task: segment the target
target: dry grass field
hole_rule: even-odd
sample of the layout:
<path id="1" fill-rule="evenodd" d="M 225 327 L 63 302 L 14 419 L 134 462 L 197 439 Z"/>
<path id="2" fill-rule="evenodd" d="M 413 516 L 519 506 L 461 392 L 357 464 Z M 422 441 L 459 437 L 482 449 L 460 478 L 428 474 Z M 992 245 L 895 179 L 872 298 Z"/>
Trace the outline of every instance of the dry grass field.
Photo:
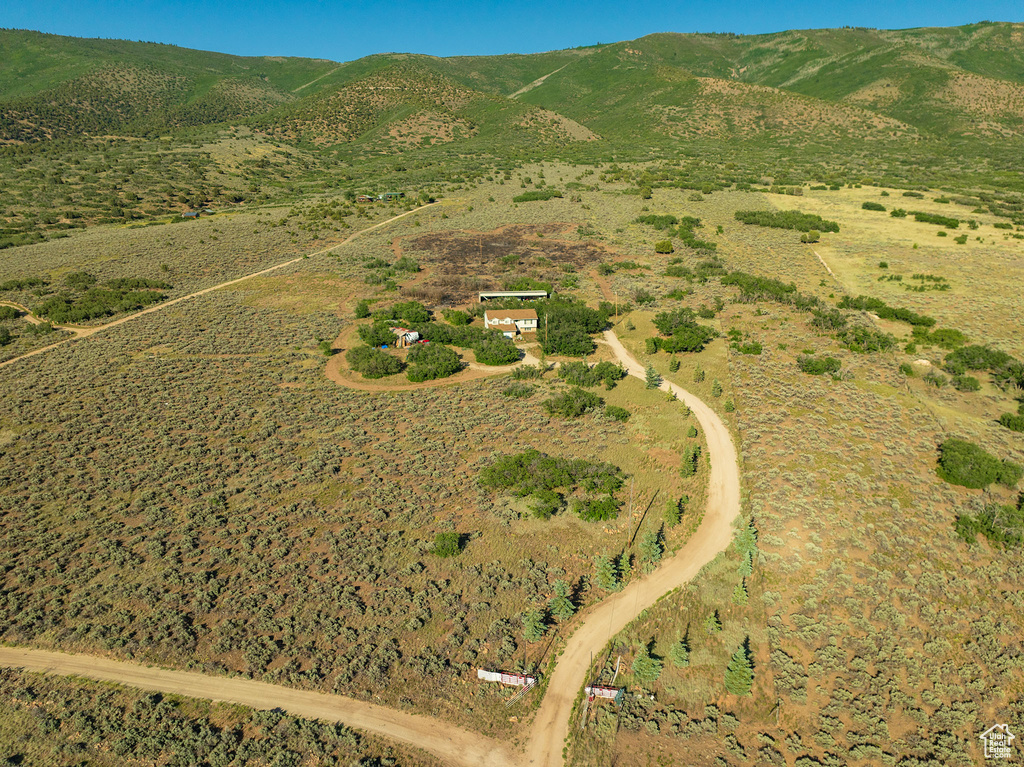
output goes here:
<path id="1" fill-rule="evenodd" d="M 906 352 L 910 326 L 847 312 L 901 339 L 892 351 L 858 355 L 788 304 L 740 301 L 737 287 L 664 275 L 671 264 L 698 271 L 707 263 L 795 283 L 799 291 L 835 305 L 844 294 L 880 297 L 1018 356 L 1024 352 L 1014 326 L 1021 244 L 981 213 L 965 245 L 935 236 L 939 227 L 860 208 L 868 200 L 946 215 L 963 208 L 867 187 L 791 195 L 654 189 L 650 200 L 577 167 L 545 163 L 475 186 L 327 254 L 174 307 L 0 371 L 0 442 L 4 640 L 147 660 L 339 692 L 437 716 L 492 735 L 520 737 L 534 699 L 506 710 L 502 690 L 478 685 L 474 668 L 543 669 L 575 622 L 552 619 L 541 641 L 524 639 L 523 612 L 546 606 L 559 579 L 569 584 L 580 608 L 600 597 L 592 558 L 625 551 L 625 577 L 641 566 L 641 540 L 661 528 L 667 498 L 691 497 L 681 524 L 664 530 L 666 549 L 676 548 L 700 518 L 706 462 L 686 480 L 677 472 L 685 448 L 696 443 L 681 405 L 629 378 L 597 395 L 633 413 L 624 425 L 594 413 L 570 422 L 548 416 L 540 402 L 565 386 L 549 371 L 527 399 L 504 397 L 508 375 L 409 391 L 359 392 L 327 380 L 318 343 L 351 331 L 355 303 L 366 297 L 374 308 L 417 297 L 429 305 L 470 304 L 475 290 L 521 276 L 552 283 L 569 296 L 633 304 L 615 320 L 616 331 L 636 357 L 712 404 L 739 437 L 747 516 L 758 532 L 752 573 L 742 580 L 742 555 L 733 549 L 615 638 L 595 661 L 608 681 L 619 657 L 628 700 L 620 710 L 602 702 L 576 712 L 568 754 L 571 764 L 962 764 L 979 758 L 976 735 L 996 721 L 1022 721 L 1021 565 L 1014 552 L 960 542 L 952 528 L 958 510 L 1016 496 L 1009 489 L 970 490 L 946 484 L 935 474 L 936 446 L 949 435 L 969 439 L 1002 457 L 1024 463 L 1024 439 L 993 421 L 1016 404 L 981 373 L 977 393 L 931 386 L 899 365 L 944 356 L 937 346 Z M 104 276 L 136 276 L 166 260 L 177 293 L 325 244 L 284 232 L 319 216 L 311 203 L 278 228 L 281 211 L 118 232 L 118 242 L 86 264 L 69 251 L 26 252 L 54 271 L 91 268 Z M 530 449 L 616 464 L 632 478 L 620 494 L 625 509 L 613 523 L 585 523 L 567 513 L 546 521 L 530 517 L 526 502 L 480 489 L 476 474 L 496 457 Z M 700 354 L 647 354 L 655 315 L 684 306 L 714 313 L 701 321 L 720 333 Z M 815 246 L 799 243 L 799 232 L 743 225 L 733 215 L 739 209 L 800 209 L 841 223 Z M 673 255 L 653 252 L 664 233 L 634 221 L 640 214 L 699 216 L 698 237 L 718 243 L 715 260 L 676 241 Z M 722 679 L 730 658 L 746 640 L 754 668 L 753 696 L 727 694 Z M 881 273 L 944 275 L 948 291 L 910 292 Z M 799 372 L 798 355 L 835 356 L 843 365 L 836 379 Z M 631 668 L 642 645 L 665 664 L 657 681 L 642 681 Z M 459 532 L 465 549 L 447 560 L 430 552 L 436 532 Z M 542 179 L 565 196 L 542 202 L 511 201 Z M 207 265 L 201 257 L 215 226 L 233 253 Z M 183 231 L 176 257 L 141 239 Z M 249 225 L 267 232 L 248 264 L 240 254 Z M 668 655 L 678 640 L 687 639 L 690 665 L 677 667 Z M 760 343 L 761 354 L 739 354 L 731 339 Z M 416 261 L 420 272 L 393 270 L 402 256 Z M 708 633 L 704 622 L 717 611 L 722 630 Z"/>

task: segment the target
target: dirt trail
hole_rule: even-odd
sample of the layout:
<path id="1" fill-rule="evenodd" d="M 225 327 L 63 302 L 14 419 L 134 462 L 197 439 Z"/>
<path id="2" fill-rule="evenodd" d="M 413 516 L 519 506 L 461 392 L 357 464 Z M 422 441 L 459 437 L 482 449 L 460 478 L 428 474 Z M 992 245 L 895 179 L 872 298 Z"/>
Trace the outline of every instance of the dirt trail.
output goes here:
<path id="1" fill-rule="evenodd" d="M 294 264 L 308 257 L 323 255 L 347 244 L 356 238 L 399 219 L 417 212 L 438 203 L 428 204 L 397 215 L 354 233 L 340 243 L 310 254 L 306 254 L 250 274 L 220 283 L 211 287 L 164 302 L 105 324 L 91 327 L 77 326 L 54 326 L 55 328 L 72 332 L 74 336 L 0 363 L 0 368 L 10 365 L 16 362 L 42 353 L 58 346 L 87 337 L 99 332 L 125 323 L 146 315 L 163 310 L 177 304 L 247 280 L 267 274 Z M 26 307 L 19 307 L 27 312 Z"/>
<path id="2" fill-rule="evenodd" d="M 527 764 L 548 767 L 560 767 L 563 763 L 562 751 L 575 698 L 586 680 L 592 652 L 596 656 L 609 640 L 664 594 L 684 584 L 696 575 L 702 567 L 727 548 L 733 536 L 733 522 L 740 513 L 740 479 L 737 453 L 728 430 L 718 415 L 701 400 L 675 384 L 664 382 L 661 389 L 675 393 L 694 413 L 705 433 L 711 466 L 707 508 L 698 529 L 682 548 L 649 576 L 633 581 L 622 591 L 603 599 L 586 617 L 584 622 L 570 638 L 549 681 L 547 691 L 534 721 L 527 748 Z M 645 368 L 631 356 L 612 331 L 606 331 L 605 338 L 629 374 L 645 379 Z"/>
<path id="3" fill-rule="evenodd" d="M 541 85 L 548 78 L 565 68 L 569 64 L 567 64 L 554 71 L 544 75 L 516 91 L 509 96 L 509 98 L 515 98 Z"/>
<path id="4" fill-rule="evenodd" d="M 95 680 L 124 684 L 141 689 L 238 704 L 256 709 L 280 709 L 300 717 L 339 723 L 396 740 L 404 744 L 430 752 L 449 764 L 471 767 L 505 767 L 515 764 L 513 757 L 501 743 L 428 717 L 410 714 L 345 697 L 295 689 L 239 678 L 210 676 L 200 673 L 169 670 L 95 657 L 21 648 L 0 647 L 0 666 L 82 677 Z"/>

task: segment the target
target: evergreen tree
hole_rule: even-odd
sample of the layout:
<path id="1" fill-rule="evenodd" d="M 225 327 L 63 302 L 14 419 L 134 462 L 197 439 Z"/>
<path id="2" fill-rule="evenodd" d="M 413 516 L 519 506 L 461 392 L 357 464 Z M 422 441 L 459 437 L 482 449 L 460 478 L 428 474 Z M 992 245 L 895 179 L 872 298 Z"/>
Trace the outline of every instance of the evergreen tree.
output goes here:
<path id="1" fill-rule="evenodd" d="M 638 681 L 645 683 L 649 683 L 657 680 L 660 676 L 663 667 L 663 663 L 660 659 L 652 657 L 646 644 L 641 646 L 634 661 L 631 668 Z"/>
<path id="2" fill-rule="evenodd" d="M 724 679 L 726 689 L 731 693 L 737 695 L 750 695 L 753 681 L 753 667 L 746 646 L 741 646 L 733 655 L 726 671 Z"/>
<path id="3" fill-rule="evenodd" d="M 561 620 L 566 620 L 572 617 L 576 611 L 576 607 L 569 598 L 569 586 L 562 580 L 556 580 L 554 586 L 555 596 L 549 601 L 549 609 L 550 613 Z"/>
<path id="4" fill-rule="evenodd" d="M 693 379 L 695 383 L 702 383 L 705 379 L 705 372 L 699 366 L 695 368 Z"/>
<path id="5" fill-rule="evenodd" d="M 747 577 L 751 575 L 753 571 L 753 551 L 747 551 L 744 555 L 738 570 L 739 574 L 744 577 Z"/>
<path id="6" fill-rule="evenodd" d="M 698 436 L 698 432 L 694 424 L 690 424 L 687 431 L 687 437 L 694 438 Z"/>
<path id="7" fill-rule="evenodd" d="M 534 642 L 542 638 L 546 632 L 545 617 L 543 612 L 539 610 L 530 610 L 522 615 L 523 628 L 523 636 L 527 641 Z"/>
<path id="8" fill-rule="evenodd" d="M 646 382 L 646 389 L 656 389 L 660 387 L 662 379 L 660 375 L 653 367 L 653 366 L 648 365 L 645 372 Z"/>
<path id="9" fill-rule="evenodd" d="M 673 664 L 678 668 L 683 668 L 688 667 L 690 662 L 689 655 L 690 655 L 687 640 L 681 639 L 672 645 L 669 651 L 669 657 Z"/>
<path id="10" fill-rule="evenodd" d="M 732 598 L 733 603 L 740 606 L 744 606 L 748 604 L 748 592 L 745 583 L 745 579 L 742 579 L 736 586 L 733 591 Z"/>
<path id="11" fill-rule="evenodd" d="M 705 629 L 708 634 L 714 634 L 720 632 L 722 629 L 722 624 L 716 609 L 705 620 L 704 625 Z"/>
<path id="12" fill-rule="evenodd" d="M 714 379 L 712 386 L 712 397 L 720 397 L 723 392 L 723 389 L 718 379 Z"/>
<path id="13" fill-rule="evenodd" d="M 616 562 L 611 558 L 604 555 L 599 555 L 595 560 L 595 580 L 598 586 L 606 591 L 616 591 L 620 588 L 618 567 Z"/>
<path id="14" fill-rule="evenodd" d="M 639 548 L 645 571 L 650 572 L 654 570 L 661 559 L 663 554 L 663 547 L 660 532 L 648 531 L 643 536 L 640 543 Z"/>

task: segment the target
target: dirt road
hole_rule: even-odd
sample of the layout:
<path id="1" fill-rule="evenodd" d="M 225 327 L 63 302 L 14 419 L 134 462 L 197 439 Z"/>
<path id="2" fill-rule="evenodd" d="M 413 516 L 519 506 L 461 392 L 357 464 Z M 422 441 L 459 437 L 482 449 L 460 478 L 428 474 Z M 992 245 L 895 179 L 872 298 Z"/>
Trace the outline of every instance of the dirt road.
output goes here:
<path id="1" fill-rule="evenodd" d="M 420 211 L 437 203 L 428 204 L 400 214 L 354 233 L 340 243 L 310 254 L 306 254 L 242 277 L 220 283 L 208 288 L 164 302 L 105 324 L 96 326 L 54 326 L 60 329 L 75 333 L 73 337 L 32 351 L 1 363 L 0 368 L 11 365 L 20 360 L 37 355 L 61 345 L 87 337 L 99 332 L 125 323 L 155 312 L 164 310 L 174 305 L 250 279 L 264 275 L 297 263 L 305 258 L 326 254 L 349 243 L 356 238 L 399 219 Z M 39 321 L 26 308 L 15 305 L 26 311 L 30 321 Z"/>
<path id="2" fill-rule="evenodd" d="M 238 704 L 256 709 L 280 709 L 300 717 L 340 723 L 361 730 L 381 735 L 435 755 L 447 764 L 475 767 L 509 767 L 517 762 L 503 744 L 428 717 L 410 714 L 344 697 L 293 689 L 244 679 L 206 675 L 192 672 L 174 671 L 83 655 L 75 655 L 23 648 L 0 647 L 0 666 L 83 677 L 95 680 L 124 684 L 141 689 Z"/>
<path id="3" fill-rule="evenodd" d="M 703 401 L 675 384 L 664 382 L 661 389 L 674 392 L 692 410 L 704 431 L 711 463 L 707 507 L 700 526 L 686 544 L 650 575 L 631 582 L 624 590 L 605 599 L 588 612 L 561 654 L 530 732 L 525 755 L 512 753 L 501 743 L 444 722 L 346 698 L 234 678 L 163 669 L 93 657 L 0 646 L 0 666 L 77 676 L 129 685 L 138 688 L 235 703 L 259 709 L 280 708 L 298 716 L 338 722 L 426 750 L 449 764 L 488 767 L 525 764 L 548 767 L 560 767 L 574 699 L 585 682 L 592 653 L 597 655 L 609 639 L 663 595 L 686 583 L 729 545 L 740 509 L 740 484 L 737 452 L 725 424 Z M 611 330 L 605 333 L 606 342 L 630 375 L 645 379 L 644 367 L 631 356 Z"/>
<path id="4" fill-rule="evenodd" d="M 728 430 L 718 415 L 701 400 L 677 385 L 665 382 L 661 388 L 675 393 L 694 413 L 704 431 L 711 463 L 707 509 L 699 527 L 686 544 L 649 576 L 633 581 L 622 591 L 603 600 L 586 617 L 585 621 L 570 638 L 549 681 L 546 694 L 535 719 L 527 747 L 526 764 L 548 767 L 560 767 L 563 763 L 562 750 L 567 733 L 574 700 L 586 680 L 592 652 L 596 657 L 608 640 L 664 594 L 684 584 L 696 575 L 702 567 L 727 548 L 733 536 L 733 522 L 740 513 L 740 479 L 737 453 Z M 628 373 L 644 380 L 645 368 L 631 356 L 612 331 L 606 331 L 605 338 Z"/>

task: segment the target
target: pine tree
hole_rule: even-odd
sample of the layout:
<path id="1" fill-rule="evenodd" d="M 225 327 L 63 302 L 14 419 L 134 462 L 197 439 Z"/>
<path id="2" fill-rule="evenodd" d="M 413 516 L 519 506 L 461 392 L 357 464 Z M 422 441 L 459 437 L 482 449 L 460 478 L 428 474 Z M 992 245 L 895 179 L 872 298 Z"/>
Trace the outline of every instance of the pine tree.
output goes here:
<path id="1" fill-rule="evenodd" d="M 645 372 L 646 382 L 646 389 L 656 389 L 660 387 L 662 379 L 660 375 L 653 367 L 653 366 L 648 365 Z"/>
<path id="2" fill-rule="evenodd" d="M 680 367 L 680 360 L 673 356 L 670 361 L 669 368 L 670 372 L 677 372 Z"/>
<path id="3" fill-rule="evenodd" d="M 640 543 L 639 548 L 645 571 L 650 572 L 654 570 L 661 559 L 663 554 L 663 546 L 658 532 L 648 531 L 643 536 Z"/>
<path id="4" fill-rule="evenodd" d="M 738 569 L 739 574 L 744 577 L 747 577 L 751 575 L 753 571 L 753 551 L 748 551 L 743 555 L 743 559 Z"/>
<path id="5" fill-rule="evenodd" d="M 595 560 L 595 580 L 598 586 L 607 591 L 616 591 L 620 588 L 617 563 L 610 558 L 604 555 L 599 555 Z"/>
<path id="6" fill-rule="evenodd" d="M 705 629 L 708 634 L 714 634 L 720 632 L 722 629 L 722 624 L 716 609 L 705 620 L 704 625 Z"/>
<path id="7" fill-rule="evenodd" d="M 576 607 L 569 598 L 569 586 L 562 580 L 557 580 L 554 585 L 555 596 L 549 601 L 549 610 L 552 615 L 562 620 L 566 620 L 574 615 L 576 611 Z"/>
<path id="8" fill-rule="evenodd" d="M 698 436 L 698 432 L 694 424 L 690 424 L 687 433 L 687 437 L 693 438 Z"/>
<path id="9" fill-rule="evenodd" d="M 726 671 L 724 679 L 726 689 L 731 693 L 737 695 L 747 695 L 751 694 L 753 679 L 753 667 L 745 646 L 741 646 L 733 655 Z"/>
<path id="10" fill-rule="evenodd" d="M 714 379 L 712 386 L 712 397 L 720 397 L 723 392 L 723 389 L 718 379 Z"/>
<path id="11" fill-rule="evenodd" d="M 677 500 L 670 499 L 666 502 L 665 513 L 665 524 L 669 527 L 673 527 L 680 522 L 682 514 L 685 509 L 685 503 L 684 499 L 688 496 L 684 496 Z"/>
<path id="12" fill-rule="evenodd" d="M 657 680 L 662 672 L 663 664 L 661 660 L 651 656 L 646 645 L 641 645 L 636 657 L 631 668 L 638 681 L 645 683 L 649 683 Z"/>
<path id="13" fill-rule="evenodd" d="M 523 628 L 523 636 L 527 641 L 534 642 L 542 638 L 546 632 L 546 626 L 544 622 L 545 617 L 542 611 L 538 610 L 530 610 L 522 615 Z"/>
<path id="14" fill-rule="evenodd" d="M 702 383 L 705 379 L 705 372 L 699 366 L 695 368 L 693 379 L 695 383 Z"/>
<path id="15" fill-rule="evenodd" d="M 741 606 L 747 605 L 749 597 L 745 583 L 745 579 L 743 579 L 735 586 L 732 596 L 732 600 L 734 604 Z"/>
<path id="16" fill-rule="evenodd" d="M 686 640 L 684 639 L 678 641 L 672 645 L 669 651 L 669 657 L 673 664 L 678 668 L 689 667 L 689 649 Z"/>

